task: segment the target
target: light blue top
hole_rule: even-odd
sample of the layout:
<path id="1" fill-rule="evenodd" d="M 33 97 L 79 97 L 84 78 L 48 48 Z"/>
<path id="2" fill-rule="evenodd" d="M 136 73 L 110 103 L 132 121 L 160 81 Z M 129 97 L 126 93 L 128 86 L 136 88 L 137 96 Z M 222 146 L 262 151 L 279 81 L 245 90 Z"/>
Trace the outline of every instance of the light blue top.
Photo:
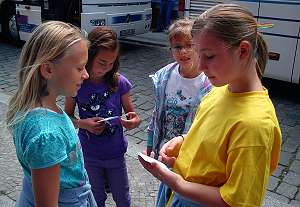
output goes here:
<path id="1" fill-rule="evenodd" d="M 13 130 L 13 134 L 14 142 L 18 159 L 23 169 L 25 175 L 31 180 L 31 169 L 37 169 L 50 167 L 59 164 L 60 166 L 60 189 L 69 189 L 85 185 L 88 181 L 87 173 L 84 167 L 83 157 L 80 142 L 76 131 L 68 115 L 62 110 L 60 114 L 45 108 L 35 108 L 27 114 L 23 120 L 16 124 Z"/>
<path id="2" fill-rule="evenodd" d="M 152 148 L 156 155 L 158 155 L 163 143 L 163 140 L 165 140 L 164 134 L 162 129 L 165 124 L 164 122 L 165 118 L 166 106 L 165 101 L 166 103 L 166 88 L 171 75 L 172 71 L 178 69 L 180 65 L 176 62 L 174 62 L 169 64 L 162 68 L 153 75 L 150 75 L 151 80 L 152 79 L 154 86 L 155 104 L 153 112 L 147 132 L 148 132 L 147 148 Z M 209 80 L 205 75 L 206 74 L 201 74 L 202 78 L 201 79 L 201 83 L 199 88 L 198 93 L 195 97 L 195 99 L 184 121 L 184 124 L 180 130 L 182 133 L 180 134 L 186 134 L 190 127 L 192 123 L 197 109 L 199 104 L 204 96 L 211 90 L 212 86 Z M 175 136 L 179 136 L 179 134 Z"/>

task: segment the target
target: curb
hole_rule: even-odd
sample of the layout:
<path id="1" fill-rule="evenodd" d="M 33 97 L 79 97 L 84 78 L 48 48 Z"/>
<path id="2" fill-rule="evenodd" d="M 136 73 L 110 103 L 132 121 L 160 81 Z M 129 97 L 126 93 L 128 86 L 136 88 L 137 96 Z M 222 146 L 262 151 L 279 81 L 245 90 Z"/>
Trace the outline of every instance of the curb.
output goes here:
<path id="1" fill-rule="evenodd" d="M 165 44 L 157 42 L 146 40 L 130 39 L 120 39 L 119 40 L 121 43 L 125 43 L 139 45 L 148 46 L 152 47 L 150 46 L 157 47 L 162 47 L 166 48 L 169 47 Z"/>
<path id="2" fill-rule="evenodd" d="M 146 33 L 133 36 L 124 37 L 119 39 L 120 41 L 121 42 L 133 44 L 150 46 L 167 47 L 169 46 L 168 41 L 168 36 L 166 33 L 160 32 L 155 33 L 150 31 Z"/>

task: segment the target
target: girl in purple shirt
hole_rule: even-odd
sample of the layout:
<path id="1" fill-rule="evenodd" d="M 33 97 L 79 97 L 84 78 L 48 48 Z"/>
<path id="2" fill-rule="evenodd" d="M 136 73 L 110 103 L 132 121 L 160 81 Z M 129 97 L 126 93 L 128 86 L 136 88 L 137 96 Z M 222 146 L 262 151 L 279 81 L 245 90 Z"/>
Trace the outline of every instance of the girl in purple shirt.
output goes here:
<path id="1" fill-rule="evenodd" d="M 105 201 L 107 197 L 104 187 L 104 181 L 107 179 L 115 202 L 117 207 L 130 207 L 130 202 L 129 187 L 128 180 L 127 169 L 124 155 L 127 149 L 127 140 L 123 132 L 123 126 L 127 129 L 132 129 L 138 126 L 141 121 L 137 114 L 134 111 L 133 104 L 129 92 L 132 87 L 131 83 L 122 75 L 117 72 L 119 67 L 119 45 L 116 33 L 112 30 L 106 27 L 97 27 L 90 32 L 88 36 L 90 43 L 88 58 L 88 62 L 86 66 L 89 74 L 89 79 L 84 82 L 76 97 L 72 97 L 66 98 L 65 105 L 65 111 L 72 119 L 75 126 L 79 128 L 79 135 L 84 155 L 85 165 L 90 181 L 95 198 L 99 207 L 105 206 Z M 77 104 L 80 119 L 75 117 L 74 112 L 76 104 Z M 122 114 L 122 109 L 125 111 L 126 119 L 121 118 Z M 114 119 L 106 120 L 106 119 L 114 116 Z"/>

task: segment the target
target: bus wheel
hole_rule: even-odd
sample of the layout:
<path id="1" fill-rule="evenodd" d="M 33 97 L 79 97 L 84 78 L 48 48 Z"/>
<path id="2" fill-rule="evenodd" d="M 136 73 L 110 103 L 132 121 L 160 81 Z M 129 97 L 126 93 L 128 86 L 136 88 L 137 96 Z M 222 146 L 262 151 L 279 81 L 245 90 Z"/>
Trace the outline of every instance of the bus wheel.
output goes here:
<path id="1" fill-rule="evenodd" d="M 3 27 L 2 29 L 5 37 L 12 41 L 19 42 L 20 40 L 19 34 L 18 31 L 16 19 L 15 4 L 5 4 L 3 10 L 4 11 L 6 11 L 3 16 Z"/>
<path id="2" fill-rule="evenodd" d="M 19 36 L 17 26 L 16 17 L 15 13 L 14 15 L 12 15 L 8 22 L 8 30 L 10 38 L 17 41 L 21 40 L 19 38 Z"/>

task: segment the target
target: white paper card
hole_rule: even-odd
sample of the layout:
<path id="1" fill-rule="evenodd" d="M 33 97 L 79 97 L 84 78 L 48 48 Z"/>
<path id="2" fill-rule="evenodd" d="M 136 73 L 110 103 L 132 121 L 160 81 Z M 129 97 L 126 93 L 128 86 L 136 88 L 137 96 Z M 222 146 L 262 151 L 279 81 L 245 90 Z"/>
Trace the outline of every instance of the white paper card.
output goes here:
<path id="1" fill-rule="evenodd" d="M 142 153 L 139 153 L 138 156 L 139 156 L 144 160 L 149 163 L 157 162 L 155 163 L 157 163 L 162 167 L 168 170 L 170 170 L 165 164 L 157 160 Z"/>

